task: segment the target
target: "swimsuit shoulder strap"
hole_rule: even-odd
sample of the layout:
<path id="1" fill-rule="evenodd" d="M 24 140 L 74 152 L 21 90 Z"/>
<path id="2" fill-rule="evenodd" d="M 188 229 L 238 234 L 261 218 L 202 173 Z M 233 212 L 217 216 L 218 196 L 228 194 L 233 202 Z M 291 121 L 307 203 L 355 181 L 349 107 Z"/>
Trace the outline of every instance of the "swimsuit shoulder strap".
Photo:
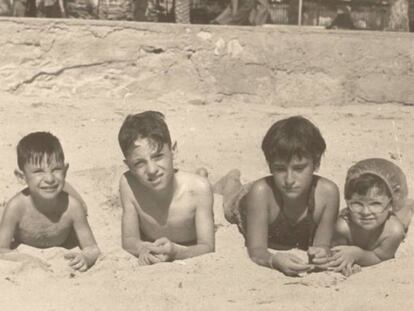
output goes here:
<path id="1" fill-rule="evenodd" d="M 318 175 L 313 175 L 312 183 L 310 189 L 308 200 L 308 213 L 313 216 L 313 215 L 315 208 L 315 192 L 317 184 L 320 178 Z"/>

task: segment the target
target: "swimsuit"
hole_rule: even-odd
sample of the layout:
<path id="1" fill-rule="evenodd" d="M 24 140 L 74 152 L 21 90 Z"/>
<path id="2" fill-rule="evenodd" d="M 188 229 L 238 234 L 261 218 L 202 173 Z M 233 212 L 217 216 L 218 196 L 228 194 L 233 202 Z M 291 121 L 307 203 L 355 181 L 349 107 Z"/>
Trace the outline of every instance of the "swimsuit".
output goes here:
<path id="1" fill-rule="evenodd" d="M 283 204 L 281 204 L 279 213 L 276 218 L 268 227 L 268 245 L 282 245 L 291 248 L 299 248 L 305 250 L 312 245 L 316 227 L 313 217 L 315 206 L 315 190 L 319 177 L 314 175 L 309 193 L 306 215 L 302 219 L 293 225 L 286 215 Z M 243 204 L 240 204 L 242 200 L 252 187 L 252 182 L 243 186 L 241 190 L 232 198 L 229 200 L 230 212 L 225 218 L 231 223 L 237 224 L 239 230 L 246 239 L 246 230 L 247 226 L 246 219 L 246 209 Z M 276 189 L 272 182 L 272 188 L 274 189 L 276 197 L 281 198 L 281 194 Z"/>

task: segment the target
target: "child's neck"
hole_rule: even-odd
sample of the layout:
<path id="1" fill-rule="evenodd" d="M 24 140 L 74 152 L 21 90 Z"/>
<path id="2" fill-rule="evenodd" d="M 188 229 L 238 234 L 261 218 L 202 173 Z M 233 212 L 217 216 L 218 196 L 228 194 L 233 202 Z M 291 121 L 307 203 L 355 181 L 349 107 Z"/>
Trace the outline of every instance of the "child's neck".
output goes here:
<path id="1" fill-rule="evenodd" d="M 283 202 L 283 207 L 285 211 L 288 210 L 294 213 L 297 212 L 301 212 L 308 208 L 309 195 L 309 191 L 303 191 L 305 192 L 298 197 L 296 198 L 291 198 L 283 196 L 282 198 Z"/>
<path id="2" fill-rule="evenodd" d="M 39 197 L 38 197 L 31 195 L 31 199 L 33 203 L 33 205 L 36 209 L 45 214 L 49 214 L 54 213 L 56 212 L 56 208 L 58 205 L 59 200 L 59 196 L 53 199 L 46 199 Z"/>
<path id="3" fill-rule="evenodd" d="M 174 175 L 169 185 L 164 189 L 159 191 L 150 190 L 152 193 L 152 197 L 153 199 L 156 203 L 158 207 L 168 209 L 174 197 L 175 192 L 177 187 L 176 179 Z"/>

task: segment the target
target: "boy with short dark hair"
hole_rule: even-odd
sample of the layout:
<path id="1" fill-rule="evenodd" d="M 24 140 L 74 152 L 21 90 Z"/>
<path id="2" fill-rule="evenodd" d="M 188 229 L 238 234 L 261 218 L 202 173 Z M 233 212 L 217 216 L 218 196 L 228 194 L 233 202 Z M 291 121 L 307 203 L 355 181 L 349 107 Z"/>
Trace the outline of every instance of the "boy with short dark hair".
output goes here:
<path id="1" fill-rule="evenodd" d="M 223 205 L 226 218 L 229 222 L 237 224 L 245 239 L 250 258 L 257 264 L 279 270 L 289 276 L 296 276 L 303 272 L 309 271 L 320 265 L 326 264 L 329 257 L 331 240 L 339 206 L 339 192 L 335 183 L 323 177 L 314 174 L 319 167 L 321 158 L 326 148 L 324 140 L 317 127 L 308 120 L 300 116 L 295 116 L 275 122 L 265 135 L 262 144 L 262 148 L 271 174 L 245 186 L 240 183 L 240 172 L 236 170 L 232 171 L 215 185 L 215 191 L 223 194 Z M 271 253 L 268 248 L 279 250 L 297 248 L 308 251 L 309 263 L 303 262 L 298 256 L 281 252 Z"/>
<path id="2" fill-rule="evenodd" d="M 123 211 L 122 218 L 122 244 L 124 249 L 138 258 L 140 264 L 145 265 L 197 256 L 214 251 L 214 245 L 213 196 L 209 182 L 203 177 L 174 169 L 173 162 L 173 156 L 177 146 L 172 144 L 168 128 L 161 113 L 154 111 L 147 111 L 128 116 L 122 125 L 118 137 L 120 146 L 125 158 L 124 162 L 128 167 L 128 171 L 120 178 L 120 194 Z"/>
<path id="3" fill-rule="evenodd" d="M 388 160 L 377 158 L 370 158 L 358 162 L 348 170 L 345 186 L 345 198 L 348 206 L 341 212 L 336 224 L 333 253 L 329 266 L 347 276 L 353 273 L 353 265 L 366 266 L 373 265 L 389 259 L 393 258 L 408 229 L 413 211 L 413 202 L 408 199 L 408 191 L 406 179 L 402 170 L 396 165 Z"/>
<path id="4" fill-rule="evenodd" d="M 68 166 L 65 162 L 64 154 L 59 140 L 51 134 L 46 132 L 35 132 L 29 134 L 20 140 L 17 147 L 17 155 L 18 169 L 15 170 L 15 174 L 19 181 L 27 187 L 15 195 L 7 204 L 0 225 L 0 253 L 3 258 L 19 258 L 11 249 L 22 243 L 37 248 L 46 248 L 59 246 L 66 248 L 80 247 L 81 252 L 69 252 L 64 257 L 69 260 L 69 264 L 74 270 L 85 271 L 95 263 L 100 253 L 94 237 L 87 220 L 86 210 L 78 194 L 69 186 L 70 192 L 75 192 L 74 196 L 65 191 L 65 180 Z"/>

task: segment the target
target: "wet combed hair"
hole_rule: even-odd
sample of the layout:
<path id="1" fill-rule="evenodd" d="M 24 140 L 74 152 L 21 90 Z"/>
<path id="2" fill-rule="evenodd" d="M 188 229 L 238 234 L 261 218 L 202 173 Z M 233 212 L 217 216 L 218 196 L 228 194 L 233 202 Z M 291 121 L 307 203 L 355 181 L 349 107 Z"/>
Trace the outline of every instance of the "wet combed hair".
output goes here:
<path id="1" fill-rule="evenodd" d="M 288 162 L 295 156 L 302 158 L 304 157 L 312 159 L 315 167 L 319 166 L 321 158 L 326 148 L 326 143 L 317 127 L 307 119 L 301 116 L 295 116 L 280 120 L 274 123 L 267 132 L 262 143 L 262 149 L 269 167 L 275 159 L 279 159 L 283 161 Z"/>
<path id="2" fill-rule="evenodd" d="M 19 169 L 23 170 L 25 164 L 29 163 L 40 164 L 44 159 L 46 157 L 48 163 L 55 161 L 64 163 L 64 153 L 61 145 L 57 137 L 52 134 L 48 132 L 34 132 L 27 135 L 20 140 L 17 146 L 17 161 Z"/>
<path id="3" fill-rule="evenodd" d="M 157 147 L 160 151 L 165 143 L 171 148 L 171 139 L 168 127 L 165 121 L 164 116 L 162 113 L 155 111 L 147 111 L 133 115 L 128 115 L 121 126 L 118 136 L 118 140 L 122 151 L 125 157 L 126 157 L 131 147 L 137 139 L 141 139 L 146 138 L 150 139 L 157 144 Z"/>
<path id="4" fill-rule="evenodd" d="M 349 180 L 345 188 L 345 199 L 348 200 L 352 198 L 353 194 L 357 194 L 363 196 L 367 195 L 370 189 L 377 188 L 377 195 L 385 195 L 392 199 L 392 197 L 387 185 L 383 179 L 376 175 L 368 173 L 365 173 L 356 178 Z"/>

